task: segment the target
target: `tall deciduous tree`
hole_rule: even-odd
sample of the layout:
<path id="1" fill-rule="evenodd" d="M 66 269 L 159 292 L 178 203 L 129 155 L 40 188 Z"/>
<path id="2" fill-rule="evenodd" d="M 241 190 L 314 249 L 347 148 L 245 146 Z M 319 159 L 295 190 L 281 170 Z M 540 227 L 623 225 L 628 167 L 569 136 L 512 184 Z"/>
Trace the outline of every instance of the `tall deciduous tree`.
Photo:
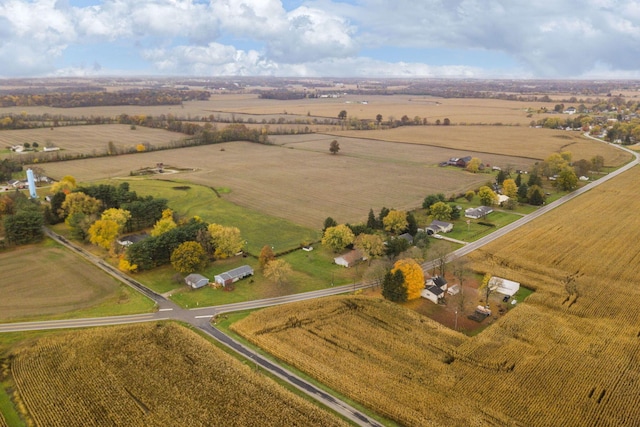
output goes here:
<path id="1" fill-rule="evenodd" d="M 577 187 L 578 179 L 574 170 L 570 167 L 567 167 L 559 172 L 556 183 L 559 189 L 566 191 L 571 191 Z"/>
<path id="2" fill-rule="evenodd" d="M 497 199 L 497 195 L 492 189 L 487 186 L 483 186 L 478 190 L 478 194 L 481 204 L 486 206 L 490 206 L 496 203 Z"/>
<path id="3" fill-rule="evenodd" d="M 206 267 L 208 261 L 206 253 L 200 244 L 194 241 L 188 241 L 179 245 L 171 254 L 170 260 L 172 265 L 175 270 L 181 273 L 188 274 L 195 272 Z"/>
<path id="4" fill-rule="evenodd" d="M 398 233 L 402 231 L 406 228 L 408 224 L 406 219 L 407 215 L 406 212 L 397 210 L 391 210 L 389 213 L 383 220 L 384 229 L 389 232 L 394 233 Z"/>
<path id="5" fill-rule="evenodd" d="M 63 192 L 67 194 L 77 187 L 76 179 L 72 176 L 68 175 L 65 176 L 59 181 L 53 184 L 51 188 L 51 193 Z"/>
<path id="6" fill-rule="evenodd" d="M 105 249 L 109 249 L 118 236 L 120 227 L 118 223 L 112 220 L 101 219 L 96 221 L 89 227 L 88 231 L 89 241 L 92 243 Z"/>
<path id="7" fill-rule="evenodd" d="M 275 259 L 266 264 L 264 271 L 264 276 L 269 279 L 280 285 L 286 282 L 290 276 L 293 270 L 290 264 L 286 261 L 282 259 Z"/>
<path id="8" fill-rule="evenodd" d="M 244 241 L 241 236 L 240 231 L 237 227 L 227 227 L 217 224 L 210 224 L 208 227 L 212 242 L 215 248 L 214 256 L 218 258 L 226 258 L 235 254 L 241 251 L 244 245 Z"/>
<path id="9" fill-rule="evenodd" d="M 170 209 L 165 209 L 162 213 L 162 217 L 157 221 L 151 231 L 151 235 L 155 237 L 159 236 L 177 227 L 177 225 L 173 218 L 173 211 Z"/>
<path id="10" fill-rule="evenodd" d="M 115 208 L 111 208 L 102 212 L 101 216 L 101 220 L 107 220 L 114 221 L 118 226 L 118 233 L 121 233 L 123 231 L 126 224 L 130 220 L 131 216 L 130 212 L 124 209 Z"/>
<path id="11" fill-rule="evenodd" d="M 444 202 L 437 202 L 432 205 L 430 209 L 430 213 L 434 220 L 447 221 L 451 219 L 453 208 L 448 204 Z"/>
<path id="12" fill-rule="evenodd" d="M 275 259 L 275 254 L 272 249 L 270 245 L 264 245 L 260 253 L 258 258 L 260 267 L 264 270 L 264 269 L 267 264 Z"/>
<path id="13" fill-rule="evenodd" d="M 80 192 L 76 192 L 67 195 L 61 206 L 61 213 L 66 219 L 76 214 L 83 214 L 88 216 L 97 214 L 99 211 L 102 203 L 97 199 Z"/>
<path id="14" fill-rule="evenodd" d="M 332 140 L 334 141 L 331 141 L 329 149 L 330 153 L 335 155 L 336 154 L 340 151 L 340 146 L 337 140 Z"/>
<path id="15" fill-rule="evenodd" d="M 355 240 L 354 247 L 360 251 L 369 261 L 369 265 L 372 259 L 376 258 L 384 254 L 385 248 L 384 243 L 381 237 L 377 235 L 369 234 L 360 234 Z"/>
<path id="16" fill-rule="evenodd" d="M 341 224 L 336 226 L 327 228 L 322 239 L 322 245 L 328 247 L 334 252 L 338 252 L 342 250 L 347 246 L 353 243 L 355 239 L 355 237 L 353 233 L 349 227 L 343 224 Z"/>
<path id="17" fill-rule="evenodd" d="M 468 162 L 466 166 L 466 170 L 473 173 L 477 173 L 480 169 L 482 165 L 482 163 L 481 159 L 474 157 Z"/>
<path id="18" fill-rule="evenodd" d="M 506 179 L 503 181 L 502 188 L 502 193 L 512 199 L 517 197 L 517 194 L 518 188 L 514 180 L 512 179 Z"/>
<path id="19" fill-rule="evenodd" d="M 419 298 L 422 290 L 425 284 L 424 272 L 418 263 L 413 259 L 400 259 L 394 265 L 392 272 L 394 273 L 398 270 L 402 271 L 404 279 L 404 284 L 407 291 L 407 300 L 411 300 Z"/>

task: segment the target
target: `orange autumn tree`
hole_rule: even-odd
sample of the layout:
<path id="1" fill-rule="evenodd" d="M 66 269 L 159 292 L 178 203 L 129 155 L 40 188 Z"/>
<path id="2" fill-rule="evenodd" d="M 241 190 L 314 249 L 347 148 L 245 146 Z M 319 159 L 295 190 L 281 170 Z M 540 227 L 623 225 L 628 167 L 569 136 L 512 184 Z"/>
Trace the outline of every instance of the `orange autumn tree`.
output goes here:
<path id="1" fill-rule="evenodd" d="M 402 271 L 404 278 L 407 291 L 407 301 L 419 298 L 425 283 L 424 272 L 418 263 L 413 259 L 402 259 L 397 261 L 391 271 L 394 273 L 398 270 Z"/>

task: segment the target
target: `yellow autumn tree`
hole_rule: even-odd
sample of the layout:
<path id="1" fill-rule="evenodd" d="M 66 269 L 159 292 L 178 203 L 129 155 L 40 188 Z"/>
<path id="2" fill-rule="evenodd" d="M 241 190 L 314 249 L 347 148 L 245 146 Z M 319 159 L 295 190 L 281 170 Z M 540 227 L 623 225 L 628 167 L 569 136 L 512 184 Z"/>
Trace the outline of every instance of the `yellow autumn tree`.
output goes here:
<path id="1" fill-rule="evenodd" d="M 393 273 L 399 270 L 403 273 L 405 286 L 407 290 L 407 301 L 419 298 L 422 290 L 425 284 L 424 272 L 418 263 L 413 259 L 403 259 L 396 261 L 391 271 Z"/>
<path id="2" fill-rule="evenodd" d="M 354 246 L 357 249 L 368 259 L 370 264 L 372 259 L 380 256 L 384 254 L 385 248 L 383 240 L 379 235 L 368 234 L 362 233 L 355 239 Z"/>
<path id="3" fill-rule="evenodd" d="M 102 219 L 94 222 L 89 228 L 88 233 L 90 242 L 105 249 L 109 249 L 119 234 L 119 224 L 112 220 L 106 220 Z"/>
<path id="4" fill-rule="evenodd" d="M 189 274 L 206 267 L 208 261 L 207 256 L 205 251 L 199 243 L 194 241 L 188 241 L 179 245 L 172 253 L 170 257 L 170 261 L 175 270 L 181 273 Z"/>
<path id="5" fill-rule="evenodd" d="M 77 187 L 76 179 L 72 176 L 68 175 L 65 176 L 59 181 L 53 184 L 51 188 L 51 193 L 55 194 L 56 193 L 61 191 L 65 193 L 65 194 L 69 194 L 71 191 Z"/>
<path id="6" fill-rule="evenodd" d="M 279 285 L 285 283 L 293 271 L 291 265 L 286 261 L 282 259 L 274 259 L 267 263 L 264 269 L 264 276 Z"/>
<path id="7" fill-rule="evenodd" d="M 355 236 L 351 229 L 343 223 L 335 226 L 326 228 L 322 240 L 322 245 L 330 248 L 334 252 L 338 252 L 354 242 Z"/>
<path id="8" fill-rule="evenodd" d="M 383 219 L 383 224 L 385 230 L 390 232 L 396 234 L 400 232 L 406 228 L 408 224 L 407 220 L 407 216 L 406 212 L 402 211 L 395 210 L 391 210 Z"/>
<path id="9" fill-rule="evenodd" d="M 214 257 L 223 259 L 232 256 L 241 251 L 244 245 L 244 241 L 241 236 L 240 231 L 237 227 L 226 227 L 219 224 L 209 224 L 208 229 L 211 236 L 211 241 L 215 249 L 214 252 Z"/>
<path id="10" fill-rule="evenodd" d="M 137 264 L 132 264 L 123 256 L 120 257 L 119 264 L 118 268 L 122 271 L 127 272 L 136 272 L 138 268 Z"/>
<path id="11" fill-rule="evenodd" d="M 97 199 L 81 192 L 75 192 L 67 195 L 61 206 L 59 213 L 67 219 L 65 221 L 70 227 L 73 216 L 78 215 L 83 215 L 87 216 L 96 215 L 99 211 L 102 203 Z"/>
<path id="12" fill-rule="evenodd" d="M 507 196 L 512 199 L 516 199 L 517 195 L 518 187 L 513 179 L 505 179 L 503 183 L 502 190 L 503 194 Z"/>
<path id="13" fill-rule="evenodd" d="M 165 233 L 172 229 L 176 228 L 177 224 L 175 222 L 173 218 L 173 211 L 170 209 L 165 209 L 162 213 L 162 217 L 155 224 L 150 234 L 155 237 Z"/>
<path id="14" fill-rule="evenodd" d="M 116 208 L 110 208 L 102 212 L 101 216 L 101 220 L 109 220 L 117 223 L 118 227 L 118 233 L 122 232 L 127 222 L 131 218 L 131 214 L 128 210 Z"/>

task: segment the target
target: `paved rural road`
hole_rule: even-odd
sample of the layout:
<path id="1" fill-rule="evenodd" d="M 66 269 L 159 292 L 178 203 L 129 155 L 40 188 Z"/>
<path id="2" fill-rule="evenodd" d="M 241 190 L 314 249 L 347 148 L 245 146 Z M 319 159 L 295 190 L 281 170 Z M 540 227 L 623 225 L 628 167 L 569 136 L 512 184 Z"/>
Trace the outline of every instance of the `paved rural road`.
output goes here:
<path id="1" fill-rule="evenodd" d="M 211 325 L 210 319 L 221 313 L 260 308 L 348 292 L 372 286 L 369 282 L 333 287 L 316 291 L 273 298 L 188 310 L 182 308 L 106 263 L 102 260 L 48 229 L 44 229 L 48 236 L 76 252 L 109 274 L 150 298 L 158 305 L 158 311 L 154 313 L 96 318 L 72 319 L 53 321 L 28 322 L 0 324 L 0 333 L 6 332 L 103 326 L 165 320 L 178 320 L 195 326 L 226 346 L 252 361 L 257 366 L 282 379 L 345 417 L 362 426 L 381 426 L 377 422 L 344 402 L 326 393 L 318 388 L 238 342 Z M 634 156 L 634 160 L 617 170 L 575 191 L 496 231 L 449 254 L 447 261 L 463 256 L 528 223 L 578 196 L 636 166 L 640 161 L 640 154 L 621 146 L 613 145 L 617 148 L 627 151 Z M 436 260 L 422 264 L 423 270 L 427 271 L 434 268 Z"/>
<path id="2" fill-rule="evenodd" d="M 634 159 L 622 167 L 562 197 L 511 223 L 503 227 L 497 229 L 489 235 L 468 244 L 449 254 L 446 258 L 448 262 L 465 255 L 477 249 L 536 219 L 554 209 L 583 194 L 611 179 L 627 171 L 640 163 L 640 154 L 619 145 L 607 143 L 617 148 L 625 151 L 633 155 Z M 422 269 L 426 272 L 433 269 L 438 264 L 437 260 L 422 263 Z M 602 143 L 602 141 L 585 134 L 586 137 L 590 138 Z"/>
<path id="3" fill-rule="evenodd" d="M 99 318 L 70 319 L 55 321 L 28 322 L 0 324 L 0 333 L 36 330 L 61 329 L 115 325 L 165 320 L 178 320 L 189 324 L 201 330 L 219 342 L 238 353 L 269 373 L 285 381 L 346 418 L 361 426 L 370 426 L 383 427 L 378 422 L 344 402 L 338 399 L 238 342 L 210 324 L 210 319 L 220 313 L 259 308 L 342 293 L 368 286 L 359 284 L 336 287 L 300 294 L 192 310 L 184 309 L 143 285 L 97 257 L 70 242 L 65 238 L 45 228 L 45 232 L 49 237 L 66 246 L 114 277 L 120 280 L 152 299 L 158 306 L 158 312 L 137 315 L 115 316 Z"/>

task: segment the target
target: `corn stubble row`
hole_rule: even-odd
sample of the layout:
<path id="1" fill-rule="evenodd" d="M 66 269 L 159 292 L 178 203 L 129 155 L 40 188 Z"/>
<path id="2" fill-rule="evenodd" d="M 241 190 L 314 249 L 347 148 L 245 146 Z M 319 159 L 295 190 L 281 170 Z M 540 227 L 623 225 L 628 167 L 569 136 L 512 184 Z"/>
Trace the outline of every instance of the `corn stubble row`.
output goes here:
<path id="1" fill-rule="evenodd" d="M 288 392 L 249 367 L 234 359 L 191 331 L 171 322 L 86 330 L 45 337 L 14 350 L 11 368 L 19 399 L 24 403 L 29 418 L 38 426 L 156 426 L 179 425 L 199 426 L 296 425 L 344 425 L 341 421 L 310 403 Z"/>
<path id="2" fill-rule="evenodd" d="M 235 325 L 239 332 L 264 348 L 364 404 L 405 425 L 510 425 L 533 426 L 568 425 L 593 426 L 631 426 L 640 419 L 640 306 L 640 227 L 637 219 L 640 203 L 634 187 L 640 180 L 640 171 L 633 170 L 471 256 L 474 269 L 521 282 L 536 292 L 476 337 L 465 337 L 385 301 L 358 297 L 341 297 L 274 308 L 255 313 Z"/>

